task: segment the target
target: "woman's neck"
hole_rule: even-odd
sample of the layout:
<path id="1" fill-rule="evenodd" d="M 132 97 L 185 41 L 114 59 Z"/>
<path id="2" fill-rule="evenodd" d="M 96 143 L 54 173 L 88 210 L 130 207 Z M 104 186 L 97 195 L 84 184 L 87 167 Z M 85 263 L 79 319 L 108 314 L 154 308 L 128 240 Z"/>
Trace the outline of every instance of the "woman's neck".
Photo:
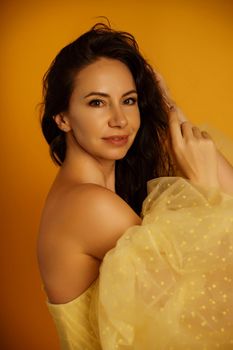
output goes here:
<path id="1" fill-rule="evenodd" d="M 115 193 L 115 161 L 110 160 L 98 159 L 86 154 L 72 154 L 72 152 L 67 152 L 65 161 L 61 167 L 58 177 L 67 179 L 65 180 L 74 183 L 94 183 L 109 189 Z"/>

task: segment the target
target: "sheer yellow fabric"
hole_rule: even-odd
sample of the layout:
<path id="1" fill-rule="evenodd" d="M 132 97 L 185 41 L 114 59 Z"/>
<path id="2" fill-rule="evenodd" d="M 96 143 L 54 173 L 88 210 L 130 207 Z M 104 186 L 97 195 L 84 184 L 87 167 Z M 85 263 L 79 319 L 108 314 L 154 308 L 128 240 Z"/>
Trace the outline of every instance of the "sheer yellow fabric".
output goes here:
<path id="1" fill-rule="evenodd" d="M 125 349 L 156 350 L 233 349 L 233 198 L 214 189 L 205 190 L 194 186 L 184 179 L 168 177 L 148 181 L 148 195 L 143 204 L 143 221 L 141 226 L 136 226 L 129 228 L 118 241 L 116 247 L 107 253 L 101 266 L 99 279 L 81 296 L 70 303 L 59 305 L 47 304 L 57 326 L 63 350 L 100 349 L 106 350 Z"/>
<path id="2" fill-rule="evenodd" d="M 233 198 L 214 189 L 205 190 L 194 186 L 184 179 L 168 177 L 152 180 L 148 183 L 149 194 L 143 205 L 143 212 L 144 218 L 141 226 L 135 226 L 129 229 L 118 241 L 116 247 L 107 253 L 101 266 L 98 289 L 94 291 L 93 298 L 94 302 L 91 312 L 98 310 L 98 326 L 100 333 L 102 349 L 106 350 L 121 349 L 173 350 L 204 349 L 208 350 L 219 349 L 233 349 Z"/>
<path id="3" fill-rule="evenodd" d="M 127 350 L 226 350 L 233 349 L 233 198 L 215 189 L 203 189 L 193 185 L 187 179 L 166 177 L 148 181 L 148 195 L 143 204 L 143 221 L 141 226 L 135 226 L 128 229 L 118 241 L 116 247 L 107 253 L 101 265 L 99 279 L 83 294 L 72 302 L 61 305 L 47 304 L 53 317 L 60 337 L 63 350 Z M 219 148 L 233 161 L 233 143 L 222 135 L 214 133 L 214 138 Z M 208 132 L 212 128 L 207 127 Z"/>

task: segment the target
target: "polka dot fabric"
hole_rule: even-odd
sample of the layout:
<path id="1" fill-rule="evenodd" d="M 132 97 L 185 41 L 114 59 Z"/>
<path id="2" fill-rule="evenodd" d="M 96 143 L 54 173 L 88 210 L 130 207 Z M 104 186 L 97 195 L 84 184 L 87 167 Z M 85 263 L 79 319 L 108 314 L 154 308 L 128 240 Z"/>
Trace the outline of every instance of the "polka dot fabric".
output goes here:
<path id="1" fill-rule="evenodd" d="M 197 350 L 233 349 L 233 197 L 223 193 L 214 188 L 206 189 L 195 186 L 189 181 L 179 177 L 166 177 L 148 181 L 148 196 L 144 202 L 142 211 L 143 221 L 141 226 L 136 226 L 129 228 L 118 241 L 116 247 L 107 253 L 101 266 L 98 287 L 94 292 L 92 305 L 90 312 L 98 316 L 98 330 L 103 350 L 123 349 L 172 350 Z"/>

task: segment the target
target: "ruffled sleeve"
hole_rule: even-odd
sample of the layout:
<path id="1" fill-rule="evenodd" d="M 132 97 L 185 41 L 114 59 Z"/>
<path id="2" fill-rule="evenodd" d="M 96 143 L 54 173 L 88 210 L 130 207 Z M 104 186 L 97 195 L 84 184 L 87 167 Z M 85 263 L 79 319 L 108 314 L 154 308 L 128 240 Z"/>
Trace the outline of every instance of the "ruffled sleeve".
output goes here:
<path id="1" fill-rule="evenodd" d="M 124 349 L 170 350 L 195 349 L 233 349 L 233 202 L 233 198 L 213 188 L 208 190 L 194 186 L 188 181 L 181 178 L 166 177 L 148 181 L 148 195 L 143 204 L 143 218 L 142 225 L 129 228 L 118 241 L 116 247 L 107 253 L 101 266 L 98 289 L 93 307 L 98 317 L 98 330 L 103 350 Z"/>

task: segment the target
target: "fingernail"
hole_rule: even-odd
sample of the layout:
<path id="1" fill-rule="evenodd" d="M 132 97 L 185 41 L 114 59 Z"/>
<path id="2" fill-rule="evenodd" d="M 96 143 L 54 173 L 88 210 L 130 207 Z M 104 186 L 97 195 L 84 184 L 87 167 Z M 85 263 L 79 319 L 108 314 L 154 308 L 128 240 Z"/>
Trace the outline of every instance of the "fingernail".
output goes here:
<path id="1" fill-rule="evenodd" d="M 174 110 L 175 112 L 175 108 L 176 109 L 174 105 L 170 105 L 169 108 L 169 110 L 173 112 Z"/>

